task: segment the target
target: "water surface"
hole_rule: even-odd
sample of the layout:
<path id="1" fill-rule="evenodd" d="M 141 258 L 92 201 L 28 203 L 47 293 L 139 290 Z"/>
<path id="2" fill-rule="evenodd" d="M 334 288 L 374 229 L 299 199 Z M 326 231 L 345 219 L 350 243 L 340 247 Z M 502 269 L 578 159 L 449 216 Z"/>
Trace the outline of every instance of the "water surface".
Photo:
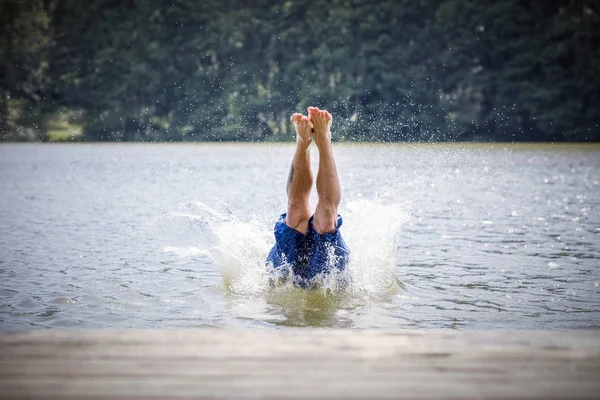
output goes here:
<path id="1" fill-rule="evenodd" d="M 11 330 L 38 327 L 145 327 L 246 326 L 272 328 L 299 326 L 366 328 L 455 328 L 460 329 L 597 328 L 600 315 L 600 147 L 596 145 L 335 145 L 344 198 L 340 210 L 345 219 L 342 232 L 353 252 L 353 287 L 348 294 L 324 290 L 308 292 L 287 287 L 271 289 L 265 282 L 261 262 L 272 241 L 272 224 L 285 207 L 285 183 L 293 147 L 289 145 L 207 144 L 70 145 L 10 144 L 0 146 L 0 330 Z M 313 165 L 317 169 L 317 153 L 313 150 Z"/>

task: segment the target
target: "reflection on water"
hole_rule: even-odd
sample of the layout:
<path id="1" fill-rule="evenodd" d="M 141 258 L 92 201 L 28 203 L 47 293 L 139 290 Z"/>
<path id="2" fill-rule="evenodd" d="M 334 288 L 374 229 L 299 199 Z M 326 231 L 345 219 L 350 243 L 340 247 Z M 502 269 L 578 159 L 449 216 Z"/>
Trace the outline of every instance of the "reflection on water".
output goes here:
<path id="1" fill-rule="evenodd" d="M 344 192 L 342 232 L 354 255 L 349 270 L 353 284 L 346 290 L 337 290 L 330 281 L 317 290 L 302 290 L 286 285 L 270 288 L 262 264 L 273 240 L 272 225 L 285 206 L 285 176 L 293 148 L 288 145 L 0 145 L 0 300 L 0 329 L 20 329 L 30 327 L 153 327 L 232 326 L 276 327 L 299 326 L 337 327 L 488 328 L 596 328 L 600 319 L 600 183 L 600 145 L 338 145 L 336 155 Z"/>
<path id="2" fill-rule="evenodd" d="M 348 304 L 351 300 L 344 292 L 330 293 L 320 290 L 305 290 L 287 287 L 283 289 L 275 289 L 266 295 L 266 300 L 275 312 L 283 317 L 271 322 L 277 325 L 284 326 L 342 327 L 352 327 L 351 320 L 344 318 L 344 313 L 348 310 L 353 308 L 353 304 Z"/>
<path id="3" fill-rule="evenodd" d="M 394 297 L 402 292 L 402 283 L 398 280 L 387 289 L 375 296 L 357 291 L 351 286 L 335 290 L 322 286 L 309 289 L 302 289 L 287 283 L 272 287 L 266 287 L 262 293 L 241 295 L 232 292 L 230 287 L 225 287 L 230 303 L 230 311 L 243 318 L 255 318 L 259 316 L 263 321 L 277 326 L 350 328 L 354 326 L 352 314 L 355 310 L 368 306 L 369 302 L 388 303 L 393 301 Z"/>

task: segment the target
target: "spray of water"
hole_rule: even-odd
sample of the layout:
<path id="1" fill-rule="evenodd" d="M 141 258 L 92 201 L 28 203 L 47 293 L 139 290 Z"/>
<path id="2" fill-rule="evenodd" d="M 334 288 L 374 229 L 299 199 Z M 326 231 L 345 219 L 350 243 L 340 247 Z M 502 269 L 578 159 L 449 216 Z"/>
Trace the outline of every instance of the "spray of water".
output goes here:
<path id="1" fill-rule="evenodd" d="M 171 213 L 170 217 L 187 219 L 201 224 L 204 237 L 198 239 L 203 244 L 185 247 L 177 246 L 166 246 L 165 251 L 174 252 L 181 256 L 204 254 L 209 256 L 221 270 L 224 289 L 235 296 L 266 295 L 271 302 L 284 304 L 311 301 L 319 303 L 322 296 L 329 296 L 331 304 L 335 304 L 338 297 L 359 296 L 363 298 L 375 298 L 397 293 L 402 290 L 402 285 L 396 276 L 396 237 L 401 226 L 408 218 L 400 205 L 359 198 L 348 202 L 341 209 L 344 219 L 342 234 L 351 251 L 351 259 L 343 278 L 350 285 L 340 285 L 340 276 L 328 275 L 322 277 L 317 288 L 309 291 L 308 298 L 306 291 L 294 287 L 289 281 L 273 287 L 269 281 L 269 276 L 265 266 L 265 259 L 274 242 L 273 227 L 276 215 L 271 220 L 255 218 L 246 221 L 238 218 L 230 213 L 220 212 L 200 202 L 194 204 L 196 210 L 193 214 Z"/>

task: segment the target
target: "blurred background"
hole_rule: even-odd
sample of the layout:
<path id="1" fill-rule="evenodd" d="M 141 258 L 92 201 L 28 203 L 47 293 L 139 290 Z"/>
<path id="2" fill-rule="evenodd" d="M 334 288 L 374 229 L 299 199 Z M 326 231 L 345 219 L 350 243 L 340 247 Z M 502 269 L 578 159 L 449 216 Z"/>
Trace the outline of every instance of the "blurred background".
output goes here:
<path id="1" fill-rule="evenodd" d="M 386 1 L 338 0 L 268 1 L 255 0 L 0 0 L 0 141 L 284 141 L 294 139 L 288 116 L 311 105 L 327 108 L 336 116 L 336 139 L 350 141 L 600 141 L 600 3 L 596 0 L 494 0 L 402 0 Z"/>

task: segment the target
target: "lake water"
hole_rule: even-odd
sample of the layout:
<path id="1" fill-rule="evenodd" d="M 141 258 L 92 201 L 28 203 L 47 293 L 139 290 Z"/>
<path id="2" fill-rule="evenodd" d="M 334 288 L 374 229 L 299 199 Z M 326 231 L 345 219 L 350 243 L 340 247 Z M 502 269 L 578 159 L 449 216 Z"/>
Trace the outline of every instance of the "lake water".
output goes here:
<path id="1" fill-rule="evenodd" d="M 331 281 L 318 290 L 306 291 L 285 285 L 271 288 L 264 271 L 264 257 L 273 243 L 272 224 L 285 209 L 285 185 L 293 147 L 289 144 L 125 144 L 0 144 L 0 330 L 20 330 L 35 327 L 151 327 L 244 326 L 270 328 L 297 326 L 364 328 L 544 329 L 600 327 L 600 147 L 596 145 L 336 145 L 336 156 L 343 190 L 341 231 L 352 251 L 351 286 L 340 292 Z M 316 171 L 317 151 L 313 148 L 313 163 Z"/>

